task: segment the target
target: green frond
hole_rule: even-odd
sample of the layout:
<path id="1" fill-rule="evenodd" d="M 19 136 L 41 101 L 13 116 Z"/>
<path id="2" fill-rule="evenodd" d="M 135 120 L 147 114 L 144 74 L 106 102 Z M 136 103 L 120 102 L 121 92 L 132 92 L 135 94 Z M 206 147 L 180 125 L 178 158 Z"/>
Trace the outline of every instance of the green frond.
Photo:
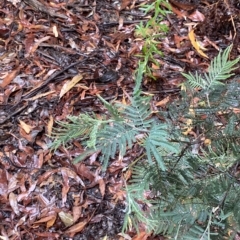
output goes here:
<path id="1" fill-rule="evenodd" d="M 162 148 L 162 151 L 165 151 L 165 154 L 169 154 L 178 153 L 179 149 L 171 143 L 169 141 L 168 136 L 169 138 L 168 132 L 166 128 L 166 125 L 162 124 L 156 125 L 158 124 L 154 124 L 149 132 L 147 137 L 145 137 L 143 145 L 144 146 L 146 150 L 147 158 L 150 164 L 152 164 L 153 157 L 156 160 L 161 170 L 164 171 L 166 170 L 165 164 L 163 159 L 162 154 L 160 154 Z"/>
<path id="2" fill-rule="evenodd" d="M 137 72 L 136 70 L 135 86 L 133 92 L 133 96 L 138 95 L 140 92 L 140 90 L 142 82 L 143 75 L 145 71 L 146 63 L 144 62 L 139 62 L 138 65 Z"/>
<path id="3" fill-rule="evenodd" d="M 123 119 L 120 116 L 120 114 L 118 108 L 112 104 L 109 103 L 99 95 L 97 95 L 98 97 L 102 102 L 106 108 L 109 112 L 111 116 L 112 118 L 113 116 L 113 119 L 117 121 L 121 121 Z"/>
<path id="4" fill-rule="evenodd" d="M 98 122 L 98 121 L 94 124 L 96 125 L 93 125 L 91 132 L 89 134 L 89 139 L 87 141 L 87 146 L 88 148 L 92 148 L 96 149 L 97 134 L 101 126 L 101 122 Z"/>
<path id="5" fill-rule="evenodd" d="M 81 114 L 77 117 L 70 116 L 67 122 L 58 122 L 59 128 L 54 129 L 55 140 L 51 148 L 56 150 L 61 144 L 65 145 L 72 140 L 79 140 L 85 151 L 75 161 L 82 160 L 97 151 L 104 171 L 107 167 L 110 159 L 122 157 L 136 145 L 144 151 L 140 160 L 136 159 L 132 168 L 132 179 L 128 181 L 125 187 L 127 199 L 127 209 L 123 229 L 127 230 L 129 226 L 137 229 L 142 222 L 147 230 L 155 234 L 162 234 L 170 239 L 202 239 L 211 240 L 233 239 L 240 230 L 240 204 L 238 204 L 240 195 L 239 153 L 240 137 L 240 116 L 238 112 L 240 104 L 240 87 L 239 78 L 226 82 L 239 59 L 228 61 L 231 45 L 213 60 L 206 74 L 183 74 L 187 80 L 188 91 L 182 91 L 179 99 L 169 105 L 167 111 L 160 112 L 161 120 L 155 116 L 151 109 L 151 97 L 144 95 L 140 92 L 143 72 L 147 70 L 147 61 L 140 62 L 136 75 L 136 84 L 129 105 L 109 103 L 100 96 L 98 96 L 106 108 L 106 116 L 98 117 L 94 115 Z M 185 134 L 184 129 L 187 125 L 195 135 Z M 195 88 L 202 88 L 197 92 Z"/>
<path id="6" fill-rule="evenodd" d="M 64 145 L 73 139 L 81 138 L 83 140 L 88 139 L 90 134 L 90 139 L 93 141 L 91 145 L 94 145 L 94 132 L 96 132 L 96 125 L 99 129 L 100 128 L 109 121 L 98 120 L 100 119 L 95 119 L 89 115 L 85 114 L 81 114 L 78 116 L 69 116 L 67 117 L 70 122 L 64 122 L 58 121 L 57 123 L 59 127 L 54 129 L 52 136 L 56 138 L 51 147 L 51 148 L 55 150 L 61 145 Z"/>
<path id="7" fill-rule="evenodd" d="M 151 97 L 143 97 L 140 93 L 135 95 L 134 95 L 133 99 L 132 97 L 131 105 L 127 106 L 127 105 L 120 104 L 116 105 L 124 110 L 122 110 L 122 114 L 124 117 L 125 121 L 128 125 L 143 131 L 149 129 L 154 121 L 151 117 L 152 113 L 150 107 L 150 103 Z"/>
<path id="8" fill-rule="evenodd" d="M 190 88 L 198 88 L 205 89 L 207 85 L 207 84 L 206 80 L 202 78 L 201 74 L 200 74 L 196 72 L 194 76 L 192 73 L 186 74 L 187 73 L 182 73 L 182 75 L 188 80 L 188 84 L 192 87 Z"/>
<path id="9" fill-rule="evenodd" d="M 239 212 L 236 205 L 236 214 L 230 212 L 240 195 L 240 186 L 236 186 L 237 180 L 229 173 L 229 169 L 236 160 L 231 159 L 232 163 L 229 163 L 229 157 L 218 156 L 212 151 L 212 157 L 208 155 L 202 158 L 188 154 L 184 157 L 172 171 L 163 171 L 154 163 L 150 165 L 145 163 L 134 167 L 131 183 L 128 187 L 128 191 L 132 197 L 132 205 L 135 197 L 145 202 L 144 192 L 151 190 L 152 194 L 156 194 L 155 199 L 160 199 L 153 201 L 147 202 L 148 206 L 152 206 L 145 212 L 149 213 L 144 217 L 153 220 L 158 220 L 158 227 L 155 227 L 154 231 L 156 234 L 161 233 L 174 239 L 224 239 L 225 234 L 223 230 L 229 226 L 229 218 L 232 217 L 240 223 L 237 218 Z M 175 165 L 173 157 L 172 161 L 165 160 L 167 169 L 171 165 Z M 211 168 L 216 169 L 214 173 L 209 172 Z M 136 199 L 134 204 L 140 204 Z M 215 233 L 214 228 L 220 229 Z M 144 223 L 148 222 L 145 218 Z M 148 226 L 150 230 L 152 226 Z"/>
<path id="10" fill-rule="evenodd" d="M 239 60 L 239 58 L 236 59 L 232 61 L 228 60 L 229 54 L 231 50 L 232 46 L 233 45 L 231 45 L 222 52 L 223 53 L 220 52 L 217 57 L 215 57 L 211 63 L 207 73 L 203 73 L 205 74 L 203 76 L 197 73 L 194 77 L 191 73 L 187 74 L 183 73 L 183 76 L 187 78 L 189 85 L 193 88 L 200 88 L 208 92 L 215 89 L 218 85 L 223 85 L 222 81 L 227 79 L 234 74 L 230 73 L 232 71 L 236 68 L 232 67 L 237 64 Z"/>
<path id="11" fill-rule="evenodd" d="M 98 133 L 97 137 L 97 141 L 98 143 L 97 148 L 101 150 L 102 156 L 101 155 L 101 160 L 103 163 L 103 169 L 106 169 L 108 162 L 110 158 L 114 158 L 118 150 L 120 154 L 122 156 L 124 156 L 128 147 L 131 148 L 133 144 L 136 140 L 135 136 L 137 135 L 137 131 L 135 129 L 128 126 L 125 123 L 121 122 L 114 122 L 113 124 L 109 125 L 106 126 L 103 130 Z"/>
<path id="12" fill-rule="evenodd" d="M 218 131 L 214 131 L 214 126 L 210 127 L 208 124 L 209 130 L 209 132 L 205 136 L 211 140 L 211 147 L 217 150 L 214 151 L 220 153 L 222 152 L 229 153 L 231 153 L 230 152 L 236 156 L 238 156 L 240 151 L 239 149 L 240 139 L 240 131 L 239 127 L 240 119 L 238 115 L 233 114 L 229 114 L 228 119 L 227 118 L 228 123 L 222 129 Z"/>

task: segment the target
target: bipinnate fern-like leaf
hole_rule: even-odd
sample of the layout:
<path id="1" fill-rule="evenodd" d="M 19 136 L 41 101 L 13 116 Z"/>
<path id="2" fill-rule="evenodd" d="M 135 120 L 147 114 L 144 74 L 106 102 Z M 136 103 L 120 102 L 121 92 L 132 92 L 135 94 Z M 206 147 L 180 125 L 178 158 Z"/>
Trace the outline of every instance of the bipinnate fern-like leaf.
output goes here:
<path id="1" fill-rule="evenodd" d="M 192 138 L 183 137 L 176 129 L 175 123 L 173 124 L 174 134 L 168 130 L 172 122 L 167 123 L 166 128 L 161 124 L 150 122 L 151 126 L 144 135 L 143 145 L 146 151 L 146 159 L 133 168 L 133 174 L 132 179 L 126 189 L 128 196 L 128 211 L 126 217 L 131 216 L 132 222 L 144 222 L 149 230 L 156 234 L 160 233 L 172 239 L 195 239 L 199 240 L 222 239 L 233 239 L 240 228 L 240 204 L 237 204 L 240 193 L 239 175 L 238 171 L 239 165 L 239 148 L 240 140 L 238 105 L 239 107 L 239 90 L 238 79 L 233 83 L 224 84 L 224 80 L 228 79 L 232 74 L 231 73 L 239 59 L 229 61 L 228 57 L 232 46 L 216 57 L 211 64 L 208 73 L 201 75 L 186 74 L 193 95 L 183 94 L 185 101 L 183 107 L 169 106 L 168 112 L 175 111 L 172 119 L 178 119 L 185 115 L 193 119 L 193 127 L 203 135 L 209 142 L 209 148 L 200 142 L 199 146 L 192 144 Z M 194 115 L 190 116 L 184 109 L 188 109 L 192 97 L 199 99 L 198 106 L 194 106 Z M 182 150 L 177 156 L 172 153 L 179 153 L 179 147 L 170 144 L 169 137 L 178 140 Z M 193 152 L 195 145 L 200 148 L 198 153 Z M 151 200 L 145 195 L 150 192 L 152 193 Z M 201 88 L 203 91 L 195 91 L 195 88 Z M 141 209 L 143 205 L 148 209 Z M 157 220 L 158 226 L 154 225 Z"/>
<path id="2" fill-rule="evenodd" d="M 138 95 L 140 93 L 140 89 L 142 82 L 143 72 L 144 74 L 146 64 L 143 62 L 139 62 L 137 72 L 136 70 L 136 75 L 135 82 L 136 82 L 133 93 L 134 96 Z"/>
<path id="3" fill-rule="evenodd" d="M 157 234 L 163 234 L 171 239 L 207 239 L 223 239 L 229 234 L 224 230 L 228 230 L 228 225 L 233 226 L 233 216 L 236 222 L 240 223 L 239 203 L 238 205 L 239 192 L 240 188 L 233 176 L 225 171 L 228 167 L 228 157 L 223 161 L 222 157 L 216 157 L 213 160 L 209 155 L 205 158 L 193 157 L 189 152 L 189 156 L 184 161 L 180 161 L 174 171 L 160 171 L 155 162 L 151 165 L 144 163 L 133 168 L 133 177 L 131 181 L 131 185 L 127 185 L 127 192 L 129 200 L 129 210 L 132 214 L 133 221 L 143 222 L 147 225 L 147 229 Z M 211 166 L 216 166 L 219 170 L 220 175 L 214 174 L 209 172 L 209 157 L 211 160 Z M 144 215 L 142 209 L 134 205 L 138 204 L 139 198 L 147 206 L 149 206 Z M 149 200 L 143 196 L 150 190 L 155 195 L 154 200 Z M 186 181 L 181 181 L 181 177 L 175 177 L 185 168 L 185 173 Z M 167 168 L 174 163 L 165 164 Z M 199 175 L 200 169 L 200 167 L 202 171 Z M 135 215 L 135 210 L 138 211 Z M 157 220 L 157 227 L 155 224 Z"/>
<path id="4" fill-rule="evenodd" d="M 80 138 L 81 144 L 87 148 L 87 155 L 91 153 L 95 151 L 100 151 L 101 155 L 100 159 L 103 163 L 103 170 L 105 170 L 108 164 L 110 158 L 114 158 L 117 153 L 121 156 L 124 156 L 128 148 L 132 148 L 133 144 L 138 141 L 146 150 L 149 163 L 152 163 L 153 160 L 157 161 L 161 169 L 165 170 L 163 159 L 159 151 L 159 147 L 163 148 L 167 151 L 172 152 L 176 152 L 176 149 L 169 144 L 168 141 L 167 125 L 160 123 L 156 124 L 154 119 L 152 117 L 152 112 L 150 106 L 151 97 L 147 96 L 142 96 L 140 92 L 137 90 L 131 99 L 130 105 L 116 104 L 114 107 L 100 96 L 98 96 L 108 110 L 109 120 L 105 120 L 85 114 L 81 114 L 77 117 L 69 117 L 70 123 L 59 122 L 61 128 L 56 130 L 55 134 L 56 139 L 52 146 L 55 149 L 73 139 Z M 86 155 L 84 153 L 77 157 L 74 162 L 82 160 Z M 139 139 L 139 136 L 144 136 Z"/>
<path id="5" fill-rule="evenodd" d="M 153 122 L 153 120 L 151 117 L 152 113 L 150 107 L 150 103 L 151 97 L 144 97 L 139 93 L 138 92 L 131 100 L 131 104 L 129 105 L 118 104 L 117 106 L 121 109 L 122 109 L 121 113 L 124 118 L 125 123 L 129 125 L 142 131 L 147 131 L 151 126 Z"/>
<path id="6" fill-rule="evenodd" d="M 69 116 L 67 117 L 69 121 L 70 122 L 65 122 L 59 121 L 57 122 L 60 127 L 56 128 L 54 128 L 54 131 L 52 135 L 55 139 L 51 147 L 52 149 L 56 150 L 60 145 L 64 145 L 73 139 L 77 139 L 80 138 L 83 140 L 88 139 L 88 141 L 89 145 L 94 146 L 95 139 L 96 126 L 100 127 L 105 124 L 109 122 L 110 121 L 102 121 L 104 120 L 94 118 L 87 114 L 81 114 L 78 116 Z"/>
<path id="7" fill-rule="evenodd" d="M 240 142 L 239 117 L 234 111 L 238 111 L 239 105 L 239 85 L 237 81 L 218 88 L 223 82 L 231 76 L 231 72 L 239 59 L 228 61 L 231 46 L 216 57 L 211 64 L 207 74 L 183 74 L 187 79 L 192 91 L 200 100 L 194 110 L 194 114 L 189 114 L 191 98 L 185 91 L 182 103 L 170 105 L 168 112 L 164 115 L 166 119 L 165 124 L 153 117 L 149 96 L 143 96 L 140 91 L 142 76 L 146 63 L 140 63 L 136 78 L 136 84 L 129 105 L 109 103 L 100 96 L 98 96 L 106 108 L 106 116 L 98 117 L 93 114 L 81 114 L 77 117 L 72 116 L 68 117 L 69 122 L 58 122 L 60 128 L 55 129 L 54 135 L 55 139 L 52 148 L 56 150 L 61 144 L 65 145 L 73 139 L 79 139 L 85 150 L 75 161 L 81 160 L 97 151 L 101 152 L 100 158 L 103 164 L 103 171 L 107 168 L 108 163 L 111 158 L 115 158 L 117 153 L 121 158 L 126 154 L 127 150 L 132 148 L 134 144 L 139 144 L 145 151 L 139 164 L 133 168 L 132 178 L 126 188 L 128 207 L 124 223 L 125 231 L 128 224 L 137 228 L 140 223 L 144 223 L 146 229 L 156 234 L 161 233 L 173 239 L 195 239 L 199 240 L 222 239 L 229 234 L 228 225 L 236 232 L 240 230 L 240 206 L 238 202 L 240 193 L 239 174 L 239 146 Z M 177 119 L 184 119 L 184 114 L 193 119 L 193 129 L 200 135 L 195 138 L 181 135 L 181 126 L 176 125 Z M 200 156 L 192 151 L 195 146 L 199 149 Z M 210 143 L 209 149 L 204 146 L 205 139 Z M 200 88 L 204 91 L 194 91 L 194 88 Z M 208 104 L 204 101 L 207 95 Z M 218 234 L 217 238 L 213 238 Z"/>
<path id="8" fill-rule="evenodd" d="M 97 95 L 98 97 L 104 105 L 109 112 L 109 113 L 111 116 L 111 118 L 117 121 L 121 121 L 122 119 L 119 112 L 118 108 L 114 105 L 108 102 L 103 98 L 99 95 Z"/>
<path id="9" fill-rule="evenodd" d="M 119 110 L 122 117 L 121 120 L 112 122 L 112 124 L 106 125 L 105 128 L 99 131 L 96 142 L 98 143 L 97 147 L 102 153 L 101 159 L 103 162 L 103 169 L 105 169 L 107 165 L 110 158 L 114 158 L 115 155 L 118 151 L 121 157 L 126 153 L 127 148 L 131 148 L 133 144 L 137 141 L 138 136 L 145 133 L 145 137 L 143 140 L 143 145 L 146 150 L 148 158 L 149 163 L 152 163 L 153 159 L 157 161 L 161 169 L 165 169 L 163 160 L 159 151 L 158 147 L 162 147 L 169 152 L 176 152 L 176 148 L 168 143 L 168 138 L 167 125 L 161 124 L 154 124 L 154 121 L 151 117 L 152 113 L 150 107 L 150 97 L 143 97 L 140 93 L 136 93 L 131 100 L 131 105 L 116 104 L 122 110 Z"/>
<path id="10" fill-rule="evenodd" d="M 152 159 L 155 159 L 158 164 L 158 165 L 162 171 L 165 171 L 166 169 L 162 155 L 162 154 L 159 153 L 162 152 L 158 147 L 164 149 L 165 153 L 176 153 L 178 152 L 178 148 L 173 145 L 173 144 L 169 142 L 169 137 L 167 129 L 167 125 L 163 124 L 153 124 L 153 125 L 147 136 L 144 140 L 144 145 L 149 163 L 152 163 Z"/>
<path id="11" fill-rule="evenodd" d="M 231 50 L 232 46 L 233 45 L 228 46 L 224 51 L 219 53 L 217 57 L 215 57 L 211 63 L 207 73 L 202 74 L 196 73 L 195 75 L 191 74 L 192 73 L 188 74 L 183 73 L 183 75 L 188 81 L 189 85 L 193 88 L 200 88 L 208 92 L 212 90 L 218 85 L 223 85 L 222 81 L 227 79 L 234 74 L 230 73 L 236 68 L 232 67 L 239 61 L 239 58 L 236 59 L 232 61 L 228 60 L 229 54 Z"/>
<path id="12" fill-rule="evenodd" d="M 96 141 L 98 143 L 97 146 L 98 149 L 101 150 L 101 155 L 102 153 L 101 159 L 103 163 L 103 169 L 105 170 L 107 166 L 108 162 L 110 158 L 114 158 L 118 150 L 121 156 L 124 156 L 126 152 L 127 147 L 131 148 L 133 143 L 136 141 L 135 137 L 137 133 L 138 132 L 134 129 L 128 126 L 122 122 L 114 122 L 114 123 L 110 125 L 106 125 L 105 128 L 98 133 Z"/>

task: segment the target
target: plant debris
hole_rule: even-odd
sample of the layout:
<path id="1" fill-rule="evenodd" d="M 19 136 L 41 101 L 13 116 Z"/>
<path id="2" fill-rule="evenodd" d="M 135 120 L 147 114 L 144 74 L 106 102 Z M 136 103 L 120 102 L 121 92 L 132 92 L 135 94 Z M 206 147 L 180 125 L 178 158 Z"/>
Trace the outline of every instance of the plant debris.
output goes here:
<path id="1" fill-rule="evenodd" d="M 145 14 L 141 7 L 142 1 L 111 1 L 107 0 L 95 1 L 64 1 L 9 0 L 0 2 L 0 70 L 0 205 L 0 237 L 7 239 L 140 239 L 134 230 L 125 233 L 121 233 L 126 206 L 126 199 L 124 170 L 136 158 L 140 155 L 138 148 L 129 149 L 124 158 L 111 160 L 106 172 L 102 172 L 101 165 L 97 160 L 99 152 L 89 153 L 83 162 L 73 165 L 73 159 L 85 152 L 79 141 L 75 141 L 69 146 L 62 146 L 54 152 L 50 151 L 52 129 L 55 121 L 66 120 L 69 115 L 76 116 L 80 113 L 108 114 L 96 95 L 101 95 L 105 100 L 126 103 L 133 90 L 135 72 L 144 43 L 144 38 L 135 35 L 136 25 L 151 18 L 152 12 Z M 219 49 L 223 49 L 233 43 L 233 48 L 230 58 L 234 59 L 239 56 L 240 26 L 240 4 L 233 0 L 221 0 L 191 1 L 169 0 L 172 7 L 172 13 L 168 13 L 162 22 L 170 29 L 164 38 L 160 38 L 157 47 L 164 55 L 154 54 L 155 62 L 150 63 L 154 80 L 148 76 L 143 79 L 142 90 L 148 94 L 153 94 L 153 110 L 164 108 L 169 101 L 177 98 L 184 79 L 182 72 L 197 71 L 201 73 L 206 71 L 212 58 L 218 54 Z M 162 236 L 151 237 L 143 228 L 140 233 L 141 239 L 163 239 Z M 239 64 L 234 73 L 240 74 Z M 161 7 L 167 10 L 166 5 Z"/>

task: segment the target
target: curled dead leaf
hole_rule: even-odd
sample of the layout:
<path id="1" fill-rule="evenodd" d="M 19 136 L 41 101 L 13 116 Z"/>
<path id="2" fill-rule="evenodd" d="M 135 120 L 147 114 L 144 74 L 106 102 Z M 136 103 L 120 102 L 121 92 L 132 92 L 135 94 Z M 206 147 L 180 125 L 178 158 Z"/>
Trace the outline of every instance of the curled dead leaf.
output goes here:
<path id="1" fill-rule="evenodd" d="M 20 126 L 24 131 L 28 134 L 31 132 L 32 128 L 33 127 L 27 124 L 21 120 L 19 120 Z"/>
<path id="2" fill-rule="evenodd" d="M 105 182 L 101 177 L 98 181 L 99 185 L 99 187 L 102 197 L 104 197 L 105 193 L 106 186 Z"/>
<path id="3" fill-rule="evenodd" d="M 206 58 L 208 58 L 208 56 L 201 50 L 205 50 L 196 39 L 195 36 L 193 28 L 189 33 L 188 35 L 191 42 L 191 43 L 197 52 L 202 56 Z"/>
<path id="4" fill-rule="evenodd" d="M 81 232 L 85 226 L 88 222 L 89 221 L 84 220 L 86 221 L 80 222 L 76 224 L 71 227 L 66 231 L 64 232 L 68 234 L 77 233 Z"/>
<path id="5" fill-rule="evenodd" d="M 12 192 L 9 194 L 9 200 L 10 206 L 11 206 L 13 210 L 16 215 L 19 215 L 20 213 L 18 206 L 17 199 L 16 195 Z"/>
<path id="6" fill-rule="evenodd" d="M 39 220 L 34 222 L 34 224 L 45 223 L 47 223 L 47 227 L 51 227 L 54 223 L 56 219 L 56 215 L 51 215 L 49 216 L 43 217 L 43 218 Z"/>
<path id="7" fill-rule="evenodd" d="M 64 95 L 71 89 L 83 78 L 82 75 L 79 74 L 79 75 L 74 76 L 72 80 L 65 83 L 62 88 L 60 94 L 60 98 Z"/>
<path id="8" fill-rule="evenodd" d="M 205 16 L 200 12 L 197 10 L 195 11 L 190 15 L 187 17 L 193 21 L 198 22 L 200 22 L 198 21 L 203 22 L 205 20 Z"/>
<path id="9" fill-rule="evenodd" d="M 18 68 L 9 73 L 3 80 L 1 84 L 0 83 L 0 87 L 4 88 L 5 87 L 11 83 L 14 78 L 15 78 L 19 71 L 20 67 L 18 67 Z"/>
<path id="10" fill-rule="evenodd" d="M 170 98 L 168 95 L 167 97 L 160 101 L 155 104 L 155 105 L 159 107 L 162 107 L 167 106 L 165 105 L 169 102 Z"/>
<path id="11" fill-rule="evenodd" d="M 133 240 L 145 240 L 152 234 L 145 232 L 141 232 L 139 233 L 135 236 L 131 239 Z"/>
<path id="12" fill-rule="evenodd" d="M 30 51 L 30 54 L 34 53 L 42 42 L 46 41 L 50 39 L 50 36 L 46 36 L 36 41 L 33 45 Z"/>
<path id="13" fill-rule="evenodd" d="M 54 215 L 53 216 L 48 222 L 47 220 L 47 228 L 48 228 L 52 227 L 56 220 L 56 217 L 58 216 Z"/>

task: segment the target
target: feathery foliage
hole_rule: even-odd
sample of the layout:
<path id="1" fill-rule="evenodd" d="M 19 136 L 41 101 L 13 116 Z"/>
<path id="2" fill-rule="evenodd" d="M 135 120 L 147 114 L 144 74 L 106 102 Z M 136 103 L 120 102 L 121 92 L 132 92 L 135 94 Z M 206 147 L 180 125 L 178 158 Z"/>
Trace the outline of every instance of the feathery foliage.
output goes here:
<path id="1" fill-rule="evenodd" d="M 220 52 L 217 57 L 214 58 L 210 65 L 208 72 L 203 75 L 196 73 L 195 75 L 191 74 L 192 73 L 188 74 L 183 73 L 183 76 L 187 78 L 188 82 L 192 88 L 200 88 L 208 92 L 211 90 L 214 90 L 215 87 L 219 85 L 224 85 L 221 81 L 226 80 L 234 74 L 230 73 L 230 72 L 234 70 L 233 66 L 239 61 L 239 58 L 235 59 L 236 60 L 230 61 L 228 60 L 230 51 L 231 51 L 232 46 L 230 46 L 222 53 Z"/>
<path id="2" fill-rule="evenodd" d="M 99 118 L 94 115 L 81 114 L 77 117 L 71 116 L 68 123 L 59 122 L 60 128 L 55 130 L 55 141 L 52 146 L 55 150 L 62 144 L 67 145 L 73 139 L 78 139 L 88 152 L 101 151 L 100 159 L 103 164 L 103 170 L 107 167 L 110 159 L 114 159 L 118 153 L 121 157 L 136 144 L 144 149 L 142 157 L 135 166 L 131 167 L 132 173 L 132 178 L 125 187 L 128 205 L 124 223 L 123 230 L 133 227 L 137 229 L 140 223 L 145 225 L 146 229 L 156 234 L 160 233 L 172 239 L 200 239 L 204 240 L 217 239 L 232 239 L 240 230 L 240 205 L 238 200 L 240 193 L 239 154 L 240 132 L 239 124 L 240 86 L 238 78 L 234 78 L 229 82 L 223 82 L 232 76 L 231 72 L 239 59 L 228 61 L 231 46 L 221 53 L 212 62 L 208 72 L 203 75 L 184 74 L 189 83 L 187 91 L 181 91 L 181 104 L 174 102 L 168 105 L 168 112 L 159 112 L 165 121 L 157 119 L 152 112 L 150 105 L 151 97 L 141 94 L 141 84 L 144 67 L 140 62 L 136 77 L 136 85 L 129 105 L 124 105 L 119 103 L 111 104 L 99 96 L 108 111 L 107 116 Z"/>
<path id="3" fill-rule="evenodd" d="M 114 158 L 117 153 L 121 156 L 125 155 L 127 148 L 131 149 L 134 143 L 138 143 L 146 149 L 149 163 L 152 163 L 153 159 L 157 161 L 160 168 L 165 169 L 162 157 L 159 154 L 157 148 L 161 147 L 168 151 L 178 152 L 177 148 L 168 143 L 168 135 L 167 126 L 159 122 L 157 123 L 152 117 L 152 113 L 150 107 L 150 103 L 151 97 L 143 96 L 140 91 L 142 76 L 137 71 L 136 85 L 130 105 L 124 105 L 119 103 L 114 105 L 108 103 L 100 96 L 98 96 L 108 111 L 109 115 L 109 119 L 106 120 L 98 119 L 93 115 L 80 114 L 78 117 L 72 116 L 69 117 L 70 123 L 58 122 L 61 128 L 57 128 L 54 134 L 55 140 L 52 146 L 52 149 L 57 149 L 61 144 L 65 145 L 70 141 L 78 138 L 86 149 L 91 152 L 96 151 L 100 151 L 101 155 L 100 159 L 103 164 L 103 169 L 106 169 L 110 158 Z M 75 159 L 75 163 L 81 160 L 86 156 L 83 154 Z"/>
<path id="4" fill-rule="evenodd" d="M 160 112 L 167 122 L 168 136 L 168 143 L 176 143 L 181 151 L 175 154 L 172 148 L 165 156 L 159 148 L 155 155 L 159 154 L 165 167 L 159 167 L 155 160 L 151 165 L 143 159 L 137 166 L 133 167 L 133 178 L 126 188 L 129 207 L 126 215 L 124 229 L 128 226 L 136 226 L 140 223 L 145 223 L 148 230 L 156 234 L 160 233 L 173 239 L 225 239 L 234 238 L 240 227 L 240 218 L 239 205 L 235 203 L 240 195 L 240 183 L 238 179 L 240 175 L 237 170 L 240 164 L 238 159 L 239 151 L 239 116 L 235 109 L 239 107 L 240 99 L 238 78 L 232 80 L 228 83 L 222 82 L 232 76 L 231 72 L 239 59 L 230 62 L 228 58 L 231 47 L 228 47 L 224 52 L 219 54 L 210 65 L 209 72 L 203 75 L 184 74 L 188 81 L 188 92 L 182 91 L 181 102 L 174 102 L 168 106 L 168 112 Z M 189 135 L 191 130 L 199 134 L 195 139 Z M 151 193 L 151 197 L 146 197 L 147 193 Z M 194 89 L 201 88 L 200 92 Z M 184 131 L 187 127 L 188 131 Z"/>

